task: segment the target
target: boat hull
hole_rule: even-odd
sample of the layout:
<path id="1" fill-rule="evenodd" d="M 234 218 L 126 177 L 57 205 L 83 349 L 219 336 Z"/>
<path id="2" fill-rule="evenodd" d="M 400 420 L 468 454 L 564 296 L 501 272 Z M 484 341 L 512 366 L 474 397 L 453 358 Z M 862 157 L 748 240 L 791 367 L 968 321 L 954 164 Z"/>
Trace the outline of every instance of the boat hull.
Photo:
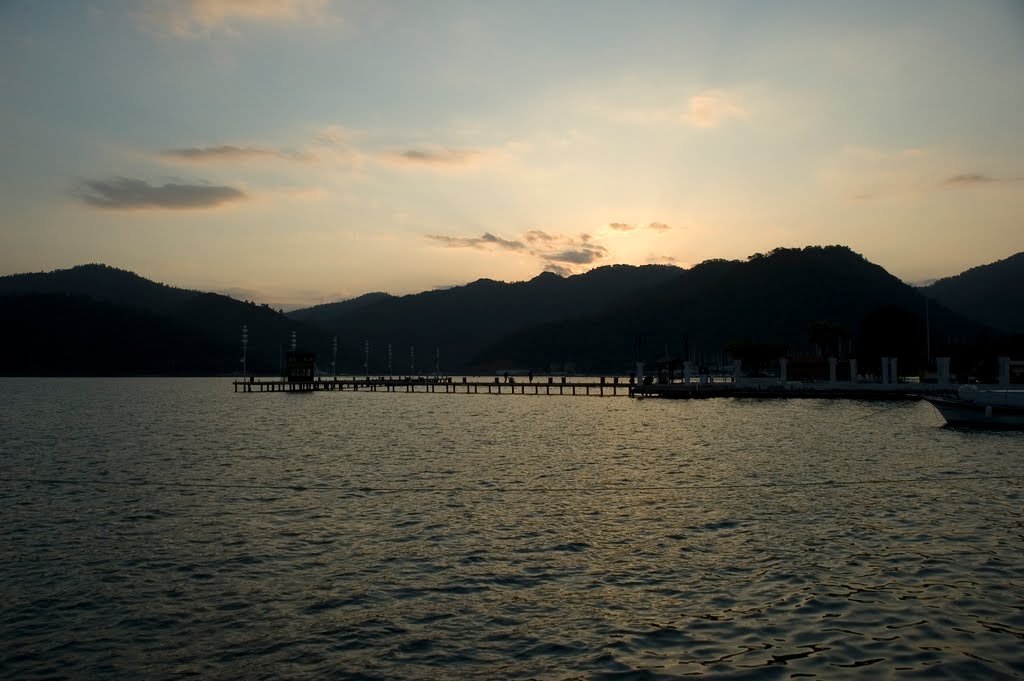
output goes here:
<path id="1" fill-rule="evenodd" d="M 976 428 L 1024 430 L 1024 407 L 1013 405 L 989 404 L 974 402 L 951 398 L 926 397 L 923 398 L 933 405 L 939 412 L 950 426 Z"/>

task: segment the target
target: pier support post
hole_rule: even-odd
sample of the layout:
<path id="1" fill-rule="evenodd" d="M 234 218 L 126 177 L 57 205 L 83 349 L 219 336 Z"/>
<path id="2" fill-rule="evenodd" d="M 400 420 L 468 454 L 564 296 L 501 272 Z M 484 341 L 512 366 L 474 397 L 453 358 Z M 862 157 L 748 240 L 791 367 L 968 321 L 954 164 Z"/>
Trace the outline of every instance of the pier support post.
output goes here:
<path id="1" fill-rule="evenodd" d="M 780 371 L 779 376 L 780 383 L 785 384 L 787 381 L 787 370 L 788 358 L 779 358 Z"/>
<path id="2" fill-rule="evenodd" d="M 837 357 L 828 357 L 829 377 L 829 383 L 837 383 Z"/>
<path id="3" fill-rule="evenodd" d="M 998 375 L 999 385 L 1004 388 L 1009 386 L 1010 382 L 1010 357 L 997 357 L 998 365 Z"/>
<path id="4" fill-rule="evenodd" d="M 951 380 L 950 371 L 950 357 L 936 357 L 937 375 L 937 380 L 939 384 L 946 385 L 950 384 Z"/>

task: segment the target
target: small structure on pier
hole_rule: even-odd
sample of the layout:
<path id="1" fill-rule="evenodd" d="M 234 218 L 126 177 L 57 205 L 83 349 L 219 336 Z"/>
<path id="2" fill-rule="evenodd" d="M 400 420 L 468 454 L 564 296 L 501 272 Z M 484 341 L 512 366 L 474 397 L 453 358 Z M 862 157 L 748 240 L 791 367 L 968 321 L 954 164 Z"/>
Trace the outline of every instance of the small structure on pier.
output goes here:
<path id="1" fill-rule="evenodd" d="M 285 378 L 288 383 L 308 383 L 314 381 L 315 371 L 315 353 L 310 352 L 288 351 L 286 358 L 286 367 Z"/>

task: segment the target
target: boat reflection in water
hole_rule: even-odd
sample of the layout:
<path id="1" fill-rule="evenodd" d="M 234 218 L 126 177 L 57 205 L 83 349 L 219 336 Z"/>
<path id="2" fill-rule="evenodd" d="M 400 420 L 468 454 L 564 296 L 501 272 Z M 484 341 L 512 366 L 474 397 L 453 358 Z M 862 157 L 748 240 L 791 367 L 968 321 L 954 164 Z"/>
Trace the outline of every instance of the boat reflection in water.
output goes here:
<path id="1" fill-rule="evenodd" d="M 992 389 L 980 389 L 972 384 L 959 387 L 958 397 L 923 397 L 937 409 L 949 425 L 956 427 L 1018 429 L 1024 429 L 1024 390 Z"/>

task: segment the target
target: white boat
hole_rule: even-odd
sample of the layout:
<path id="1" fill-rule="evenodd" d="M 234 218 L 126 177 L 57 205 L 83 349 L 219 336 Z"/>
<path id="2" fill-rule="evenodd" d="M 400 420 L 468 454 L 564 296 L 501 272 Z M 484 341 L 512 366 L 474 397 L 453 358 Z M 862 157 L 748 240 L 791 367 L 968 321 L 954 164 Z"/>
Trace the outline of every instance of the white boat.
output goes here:
<path id="1" fill-rule="evenodd" d="M 950 426 L 959 427 L 1017 429 L 1024 429 L 1024 390 L 994 389 L 981 389 L 972 385 L 960 386 L 957 397 L 937 397 L 925 396 L 924 398 L 936 408 Z"/>

